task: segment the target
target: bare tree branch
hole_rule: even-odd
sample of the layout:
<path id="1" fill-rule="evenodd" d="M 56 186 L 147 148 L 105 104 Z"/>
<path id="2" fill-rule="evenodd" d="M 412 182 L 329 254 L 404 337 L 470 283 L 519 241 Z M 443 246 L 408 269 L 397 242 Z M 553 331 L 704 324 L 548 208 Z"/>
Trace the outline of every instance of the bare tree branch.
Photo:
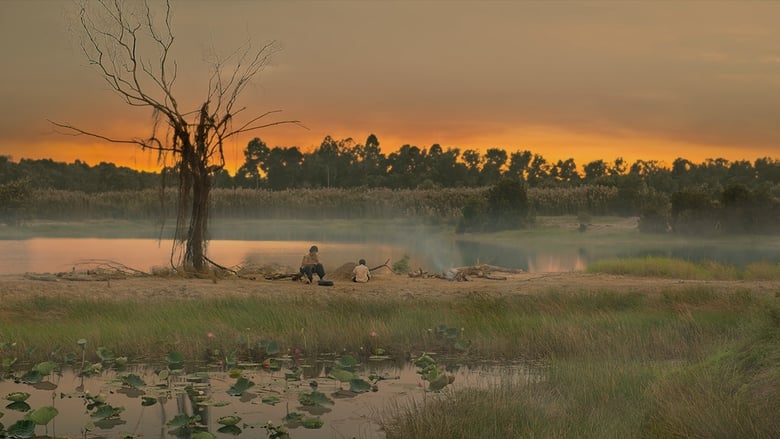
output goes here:
<path id="1" fill-rule="evenodd" d="M 81 0 L 79 20 L 82 39 L 81 49 L 86 59 L 99 73 L 112 91 L 131 107 L 146 107 L 152 110 L 153 122 L 149 137 L 120 139 L 60 122 L 49 121 L 70 135 L 83 135 L 114 143 L 134 144 L 160 152 L 161 159 L 168 152 L 172 153 L 179 179 L 179 193 L 177 211 L 177 230 L 172 255 L 179 249 L 183 265 L 202 271 L 210 261 L 206 256 L 209 199 L 212 177 L 226 166 L 223 145 L 226 140 L 241 133 L 284 124 L 302 125 L 297 120 L 263 121 L 269 116 L 277 114 L 278 110 L 268 111 L 242 122 L 235 119 L 246 108 L 236 108 L 240 97 L 250 83 L 263 71 L 278 48 L 274 41 L 255 49 L 248 41 L 224 59 L 214 57 L 205 98 L 196 108 L 186 111 L 181 108 L 174 89 L 179 68 L 173 57 L 172 49 L 175 41 L 172 23 L 173 13 L 169 0 L 164 0 L 161 20 L 156 20 L 150 0 L 145 0 L 143 4 L 118 0 Z M 180 248 L 177 242 L 185 243 Z"/>

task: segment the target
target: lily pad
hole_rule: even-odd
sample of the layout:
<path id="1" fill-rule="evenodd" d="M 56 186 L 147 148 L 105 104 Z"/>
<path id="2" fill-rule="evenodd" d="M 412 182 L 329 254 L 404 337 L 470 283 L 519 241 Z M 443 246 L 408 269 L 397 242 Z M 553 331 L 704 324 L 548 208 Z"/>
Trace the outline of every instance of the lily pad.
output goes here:
<path id="1" fill-rule="evenodd" d="M 275 396 L 266 396 L 261 399 L 262 403 L 274 406 L 274 405 L 278 404 L 281 400 L 279 397 L 274 395 Z"/>
<path id="2" fill-rule="evenodd" d="M 359 378 L 357 379 L 350 380 L 350 391 L 357 393 L 362 393 L 367 392 L 371 390 L 371 384 L 366 381 Z"/>
<path id="3" fill-rule="evenodd" d="M 30 394 L 26 392 L 12 392 L 7 395 L 6 395 L 5 399 L 14 402 L 22 402 L 27 400 L 30 396 Z"/>
<path id="4" fill-rule="evenodd" d="M 353 370 L 358 364 L 357 360 L 353 356 L 349 355 L 343 355 L 338 358 L 335 361 L 336 366 L 342 369 Z"/>
<path id="5" fill-rule="evenodd" d="M 240 396 L 242 393 L 255 385 L 255 383 L 243 377 L 239 377 L 237 381 L 233 385 L 230 389 L 228 389 L 227 393 L 232 396 Z"/>
<path id="6" fill-rule="evenodd" d="M 234 415 L 226 415 L 228 416 L 223 416 L 218 419 L 217 422 L 219 424 L 228 426 L 230 425 L 234 425 L 238 424 L 241 420 L 242 418 L 238 416 Z"/>
<path id="7" fill-rule="evenodd" d="M 311 429 L 317 429 L 321 428 L 324 424 L 322 420 L 318 417 L 314 418 L 304 418 L 301 422 L 304 428 Z"/>
<path id="8" fill-rule="evenodd" d="M 34 437 L 35 423 L 30 420 L 20 420 L 8 427 L 7 433 L 9 437 L 26 439 Z"/>
<path id="9" fill-rule="evenodd" d="M 183 414 L 179 414 L 165 424 L 170 427 L 182 427 L 197 424 L 201 419 L 199 415 L 192 416 L 188 416 Z"/>
<path id="10" fill-rule="evenodd" d="M 43 380 L 43 375 L 39 372 L 35 370 L 30 370 L 25 373 L 20 379 L 21 382 L 29 384 L 34 384 L 39 382 Z"/>
<path id="11" fill-rule="evenodd" d="M 168 368 L 173 370 L 174 369 L 179 369 L 183 368 L 184 358 L 183 354 L 176 352 L 170 352 L 166 357 L 166 361 L 168 364 Z"/>
<path id="12" fill-rule="evenodd" d="M 22 412 L 26 412 L 30 410 L 31 406 L 25 402 L 23 401 L 16 401 L 11 403 L 6 406 L 7 409 Z"/>
<path id="13" fill-rule="evenodd" d="M 146 384 L 141 377 L 135 374 L 128 374 L 128 375 L 121 377 L 123 385 L 126 385 L 137 389 L 146 386 Z"/>
<path id="14" fill-rule="evenodd" d="M 337 368 L 332 370 L 328 376 L 341 382 L 349 382 L 352 380 L 357 379 L 357 376 L 353 372 L 346 370 Z"/>
<path id="15" fill-rule="evenodd" d="M 53 418 L 57 416 L 59 412 L 55 407 L 49 406 L 44 406 L 31 411 L 25 415 L 25 418 L 33 422 L 37 425 L 47 425 Z"/>
<path id="16" fill-rule="evenodd" d="M 303 413 L 297 412 L 289 412 L 284 418 L 285 421 L 298 421 L 302 419 L 303 419 L 304 415 Z"/>
<path id="17" fill-rule="evenodd" d="M 239 427 L 235 425 L 224 425 L 217 430 L 217 432 L 225 434 L 230 434 L 236 436 L 240 435 L 242 433 L 242 429 Z"/>
<path id="18" fill-rule="evenodd" d="M 96 353 L 103 363 L 110 363 L 114 361 L 115 357 L 113 353 L 107 348 L 102 346 L 97 348 Z"/>
<path id="19" fill-rule="evenodd" d="M 334 402 L 323 393 L 318 391 L 313 391 L 310 393 L 301 393 L 298 395 L 298 399 L 301 404 L 305 406 L 323 405 L 327 404 L 332 405 Z"/>
<path id="20" fill-rule="evenodd" d="M 32 370 L 39 372 L 42 375 L 48 375 L 59 366 L 56 363 L 49 361 L 38 363 L 38 364 L 34 366 Z"/>
<path id="21" fill-rule="evenodd" d="M 94 418 L 102 420 L 105 419 L 114 418 L 118 417 L 120 413 L 124 411 L 124 407 L 114 407 L 108 404 L 104 404 L 99 407 L 95 411 L 91 416 Z"/>

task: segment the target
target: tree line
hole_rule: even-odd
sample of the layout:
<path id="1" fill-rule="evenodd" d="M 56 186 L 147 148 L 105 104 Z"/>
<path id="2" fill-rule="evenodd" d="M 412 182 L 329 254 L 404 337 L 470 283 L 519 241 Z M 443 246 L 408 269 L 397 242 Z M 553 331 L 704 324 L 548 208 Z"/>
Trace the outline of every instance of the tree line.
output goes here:
<path id="1" fill-rule="evenodd" d="M 387 155 L 382 152 L 377 137 L 371 134 L 363 145 L 348 139 L 337 141 L 328 136 L 316 150 L 304 153 L 297 147 L 268 147 L 259 137 L 250 141 L 244 151 L 244 162 L 233 176 L 222 170 L 213 177 L 213 187 L 224 190 L 218 198 L 243 191 L 282 191 L 341 190 L 345 196 L 354 196 L 353 191 L 380 189 L 372 194 L 386 194 L 383 190 L 411 191 L 461 188 L 471 196 L 456 199 L 459 205 L 447 207 L 448 211 L 457 210 L 459 231 L 495 230 L 532 224 L 535 214 L 578 214 L 585 218 L 591 214 L 635 215 L 640 217 L 640 229 L 650 232 L 671 231 L 682 233 L 776 232 L 780 223 L 780 160 L 768 156 L 751 162 L 746 160 L 707 159 L 699 164 L 677 157 L 669 168 L 654 160 L 639 160 L 629 164 L 619 157 L 613 161 L 594 160 L 579 168 L 572 158 L 549 163 L 542 155 L 526 151 L 507 152 L 496 147 L 483 152 L 446 148 L 436 144 L 427 149 L 406 145 Z M 6 212 L 19 205 L 29 191 L 49 189 L 90 193 L 134 191 L 151 191 L 177 179 L 175 168 L 164 168 L 160 173 L 139 171 L 105 162 L 92 167 L 78 160 L 70 164 L 44 160 L 23 159 L 16 164 L 7 157 L 0 157 L 0 204 Z M 274 206 L 265 205 L 264 209 L 275 210 Z M 589 200 L 599 193 L 598 200 Z"/>
<path id="2" fill-rule="evenodd" d="M 694 186 L 714 188 L 739 183 L 751 189 L 764 185 L 774 186 L 780 184 L 780 159 L 768 157 L 759 158 L 752 162 L 745 160 L 730 161 L 722 158 L 708 159 L 698 164 L 683 158 L 676 158 L 669 168 L 656 160 L 638 160 L 629 164 L 619 157 L 612 161 L 596 160 L 587 163 L 580 168 L 573 158 L 552 162 L 537 154 L 527 150 L 508 153 L 500 148 L 491 148 L 482 153 L 473 149 L 443 148 L 437 143 L 426 149 L 406 144 L 390 154 L 384 154 L 375 135 L 370 135 L 363 145 L 349 138 L 337 141 L 327 135 L 319 147 L 310 152 L 303 152 L 297 147 L 269 147 L 259 138 L 252 139 L 243 151 L 244 162 L 232 177 L 225 169 L 214 176 L 214 187 L 280 190 L 303 188 L 384 188 L 395 189 L 479 187 L 490 187 L 502 179 L 522 180 L 528 187 L 555 188 L 576 187 L 584 185 L 604 185 L 627 188 L 640 185 L 667 194 Z M 161 178 L 176 179 L 176 169 L 164 168 L 160 173 L 141 171 L 104 162 L 91 166 L 79 160 L 69 164 L 46 159 L 23 159 L 16 164 L 7 156 L 0 156 L 0 185 L 23 179 L 33 188 L 97 192 L 150 189 L 161 186 Z"/>

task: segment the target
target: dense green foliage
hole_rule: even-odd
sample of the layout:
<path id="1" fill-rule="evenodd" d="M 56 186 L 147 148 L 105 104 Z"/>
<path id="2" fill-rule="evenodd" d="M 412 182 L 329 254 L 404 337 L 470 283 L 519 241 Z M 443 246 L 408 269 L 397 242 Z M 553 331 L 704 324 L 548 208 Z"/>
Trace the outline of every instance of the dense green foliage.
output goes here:
<path id="1" fill-rule="evenodd" d="M 687 234 L 742 233 L 777 233 L 780 228 L 780 160 L 767 157 L 750 162 L 709 159 L 699 165 L 678 157 L 668 169 L 656 161 L 639 160 L 629 166 L 619 158 L 612 163 L 598 160 L 585 164 L 580 172 L 573 159 L 549 163 L 543 156 L 526 151 L 509 154 L 495 147 L 483 153 L 434 145 L 427 149 L 406 145 L 388 155 L 382 154 L 377 138 L 370 135 L 364 146 L 349 139 L 338 141 L 326 136 L 320 147 L 307 154 L 294 147 L 268 147 L 259 139 L 252 140 L 245 150 L 245 161 L 234 177 L 223 171 L 214 176 L 213 216 L 288 217 L 292 214 L 330 218 L 418 216 L 456 223 L 459 231 L 496 230 L 523 227 L 533 222 L 534 215 L 617 215 L 641 217 L 639 228 L 645 232 L 673 232 Z M 0 156 L 0 196 L 3 206 L 1 221 L 16 223 L 25 219 L 95 215 L 102 217 L 163 218 L 174 201 L 164 188 L 165 182 L 176 182 L 175 172 L 167 168 L 160 173 L 140 172 L 106 163 L 91 167 L 80 161 L 70 164 L 24 159 L 17 163 Z M 74 204 L 92 213 L 74 211 Z M 13 190 L 24 182 L 25 191 Z"/>

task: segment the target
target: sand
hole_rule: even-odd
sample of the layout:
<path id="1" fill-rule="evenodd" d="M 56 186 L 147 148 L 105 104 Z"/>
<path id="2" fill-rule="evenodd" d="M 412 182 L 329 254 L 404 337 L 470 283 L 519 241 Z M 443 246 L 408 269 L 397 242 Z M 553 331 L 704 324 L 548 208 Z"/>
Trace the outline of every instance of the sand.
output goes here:
<path id="1" fill-rule="evenodd" d="M 567 293 L 590 291 L 609 291 L 650 294 L 683 290 L 703 286 L 716 291 L 750 291 L 756 294 L 780 296 L 780 281 L 703 281 L 631 277 L 577 272 L 549 273 L 492 273 L 507 279 L 495 280 L 471 276 L 468 281 L 453 281 L 437 278 L 417 278 L 393 273 L 383 267 L 373 273 L 372 281 L 365 284 L 350 282 L 348 274 L 335 271 L 325 276 L 334 282 L 334 286 L 322 286 L 284 279 L 268 280 L 262 275 L 228 276 L 217 278 L 183 278 L 176 276 L 149 276 L 133 275 L 108 280 L 105 275 L 58 275 L 45 273 L 0 275 L 0 307 L 35 296 L 66 297 L 73 299 L 91 299 L 103 301 L 120 300 L 138 300 L 149 301 L 172 298 L 186 300 L 214 297 L 312 297 L 379 298 L 394 297 L 411 300 L 450 300 L 476 294 L 494 297 L 537 294 L 552 291 Z"/>

